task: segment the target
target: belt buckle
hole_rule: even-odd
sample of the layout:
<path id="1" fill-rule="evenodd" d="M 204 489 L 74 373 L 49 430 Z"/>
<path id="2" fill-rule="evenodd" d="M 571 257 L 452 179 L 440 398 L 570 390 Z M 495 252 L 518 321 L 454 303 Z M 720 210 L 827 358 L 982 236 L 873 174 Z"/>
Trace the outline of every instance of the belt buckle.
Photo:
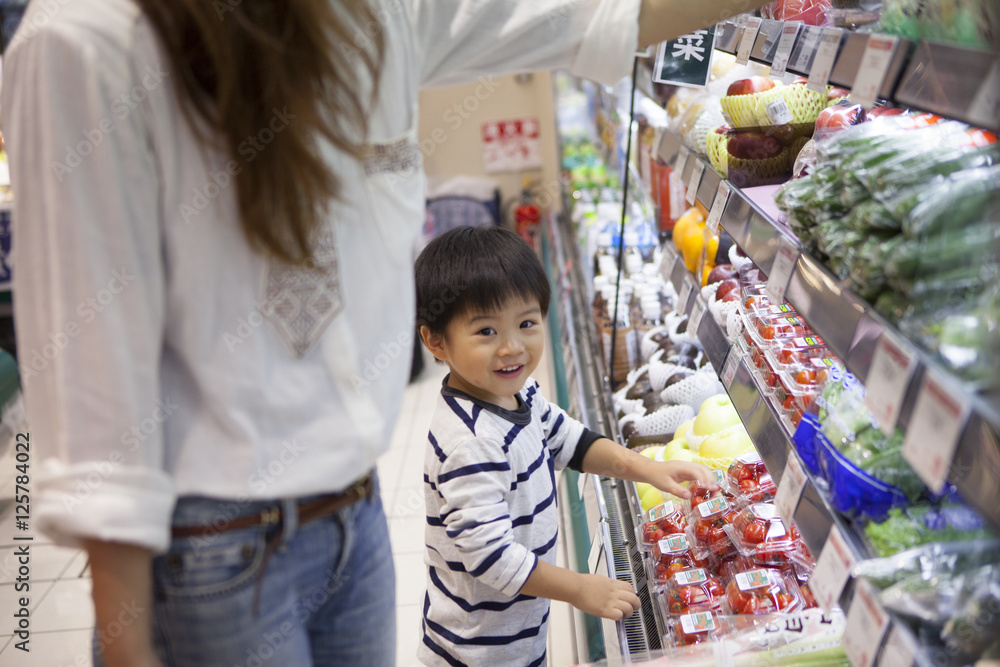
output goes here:
<path id="1" fill-rule="evenodd" d="M 345 495 L 354 493 L 359 499 L 365 497 L 366 493 L 365 487 L 371 480 L 371 473 L 368 473 L 354 482 L 345 494 Z"/>
<path id="2" fill-rule="evenodd" d="M 271 507 L 262 511 L 260 515 L 261 519 L 261 524 L 265 526 L 276 524 L 280 521 L 281 515 L 281 511 L 279 507 Z"/>

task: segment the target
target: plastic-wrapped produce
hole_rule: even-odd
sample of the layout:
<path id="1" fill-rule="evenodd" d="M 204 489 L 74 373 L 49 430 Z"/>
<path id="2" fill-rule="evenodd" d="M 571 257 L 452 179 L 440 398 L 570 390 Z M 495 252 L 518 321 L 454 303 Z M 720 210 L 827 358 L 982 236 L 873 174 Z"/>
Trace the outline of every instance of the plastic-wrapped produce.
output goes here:
<path id="1" fill-rule="evenodd" d="M 992 48 L 991 40 L 995 40 L 1000 29 L 1000 6 L 993 0 L 884 0 L 881 22 L 883 31 L 915 40 L 955 43 L 973 47 Z"/>

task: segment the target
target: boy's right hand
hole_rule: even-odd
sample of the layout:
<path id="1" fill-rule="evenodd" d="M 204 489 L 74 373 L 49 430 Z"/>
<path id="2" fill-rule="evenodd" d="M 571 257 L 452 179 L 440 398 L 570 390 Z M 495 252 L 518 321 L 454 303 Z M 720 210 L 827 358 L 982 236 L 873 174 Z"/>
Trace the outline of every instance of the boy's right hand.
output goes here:
<path id="1" fill-rule="evenodd" d="M 631 585 L 626 582 L 595 574 L 581 574 L 581 584 L 578 592 L 574 599 L 570 601 L 573 606 L 588 614 L 616 621 L 629 617 L 640 608 L 640 600 Z"/>

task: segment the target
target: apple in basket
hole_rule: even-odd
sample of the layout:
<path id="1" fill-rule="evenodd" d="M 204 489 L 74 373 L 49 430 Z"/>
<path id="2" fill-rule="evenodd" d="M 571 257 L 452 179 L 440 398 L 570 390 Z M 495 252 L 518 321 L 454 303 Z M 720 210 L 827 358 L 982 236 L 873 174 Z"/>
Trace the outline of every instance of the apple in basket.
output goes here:
<path id="1" fill-rule="evenodd" d="M 732 96 L 751 94 L 767 91 L 775 87 L 775 83 L 769 78 L 764 76 L 753 76 L 748 78 L 735 81 L 727 88 L 727 95 Z"/>

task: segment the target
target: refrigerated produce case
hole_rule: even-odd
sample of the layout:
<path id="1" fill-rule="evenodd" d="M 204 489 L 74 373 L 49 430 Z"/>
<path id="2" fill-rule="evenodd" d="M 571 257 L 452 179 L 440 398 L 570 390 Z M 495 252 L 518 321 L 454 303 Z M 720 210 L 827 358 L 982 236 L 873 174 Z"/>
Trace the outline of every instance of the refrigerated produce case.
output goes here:
<path id="1" fill-rule="evenodd" d="M 577 623 L 580 662 L 605 658 L 610 665 L 658 657 L 665 620 L 647 583 L 644 557 L 635 532 L 643 514 L 634 484 L 572 473 L 564 476 L 560 505 L 568 546 L 579 568 L 619 578 L 635 585 L 642 601 L 641 613 L 623 622 Z M 859 379 L 866 381 L 880 337 L 901 334 L 800 246 L 782 223 L 773 200 L 775 188 L 737 188 L 730 183 L 727 202 L 719 207 L 720 225 L 766 275 L 781 272 L 785 295 Z M 597 329 L 591 315 L 588 257 L 582 258 L 567 204 L 564 215 L 548 220 L 543 251 L 556 290 L 550 318 L 561 404 L 590 427 L 622 442 Z M 900 40 L 878 88 L 878 97 L 912 108 L 936 112 L 992 130 L 1000 129 L 997 89 L 1000 85 L 1000 54 L 950 45 Z M 790 458 L 802 470 L 803 466 L 792 442 L 796 430 L 769 398 L 742 347 L 730 343 L 723 326 L 707 313 L 708 306 L 684 263 L 667 243 L 660 266 L 663 278 L 688 299 L 677 307 L 694 321 L 697 336 L 779 489 Z M 949 480 L 995 531 L 1000 532 L 1000 422 L 996 392 L 978 393 L 956 383 L 953 398 L 968 409 L 969 418 L 956 442 Z M 817 479 L 807 471 L 799 500 L 794 504 L 794 519 L 809 550 L 819 559 L 832 533 L 841 534 L 853 560 L 869 558 L 859 526 L 836 513 Z M 715 204 L 722 180 L 705 158 L 693 154 L 677 135 L 663 131 L 654 151 L 665 164 L 680 168 L 680 182 L 696 184 L 694 199 L 709 211 Z M 943 657 L 924 650 L 909 627 L 892 616 L 881 643 L 893 645 L 893 657 L 885 647 L 872 664 L 939 664 Z M 843 31 L 829 83 L 852 87 L 870 36 Z M 916 350 L 917 365 L 904 394 L 897 425 L 904 430 L 912 418 L 925 374 L 948 378 L 948 371 L 931 355 Z M 750 60 L 770 65 L 783 21 L 764 21 L 754 41 Z M 717 48 L 735 54 L 745 23 L 735 19 L 719 26 Z M 812 56 L 802 53 L 804 39 L 797 42 L 789 60 L 790 71 L 808 76 Z M 850 579 L 838 592 L 840 608 L 850 611 L 860 580 Z M 605 151 L 610 171 L 636 178 L 638 173 L 613 159 L 621 151 Z M 637 88 L 652 97 L 649 63 L 640 62 Z M 623 121 L 617 144 L 626 141 Z"/>

